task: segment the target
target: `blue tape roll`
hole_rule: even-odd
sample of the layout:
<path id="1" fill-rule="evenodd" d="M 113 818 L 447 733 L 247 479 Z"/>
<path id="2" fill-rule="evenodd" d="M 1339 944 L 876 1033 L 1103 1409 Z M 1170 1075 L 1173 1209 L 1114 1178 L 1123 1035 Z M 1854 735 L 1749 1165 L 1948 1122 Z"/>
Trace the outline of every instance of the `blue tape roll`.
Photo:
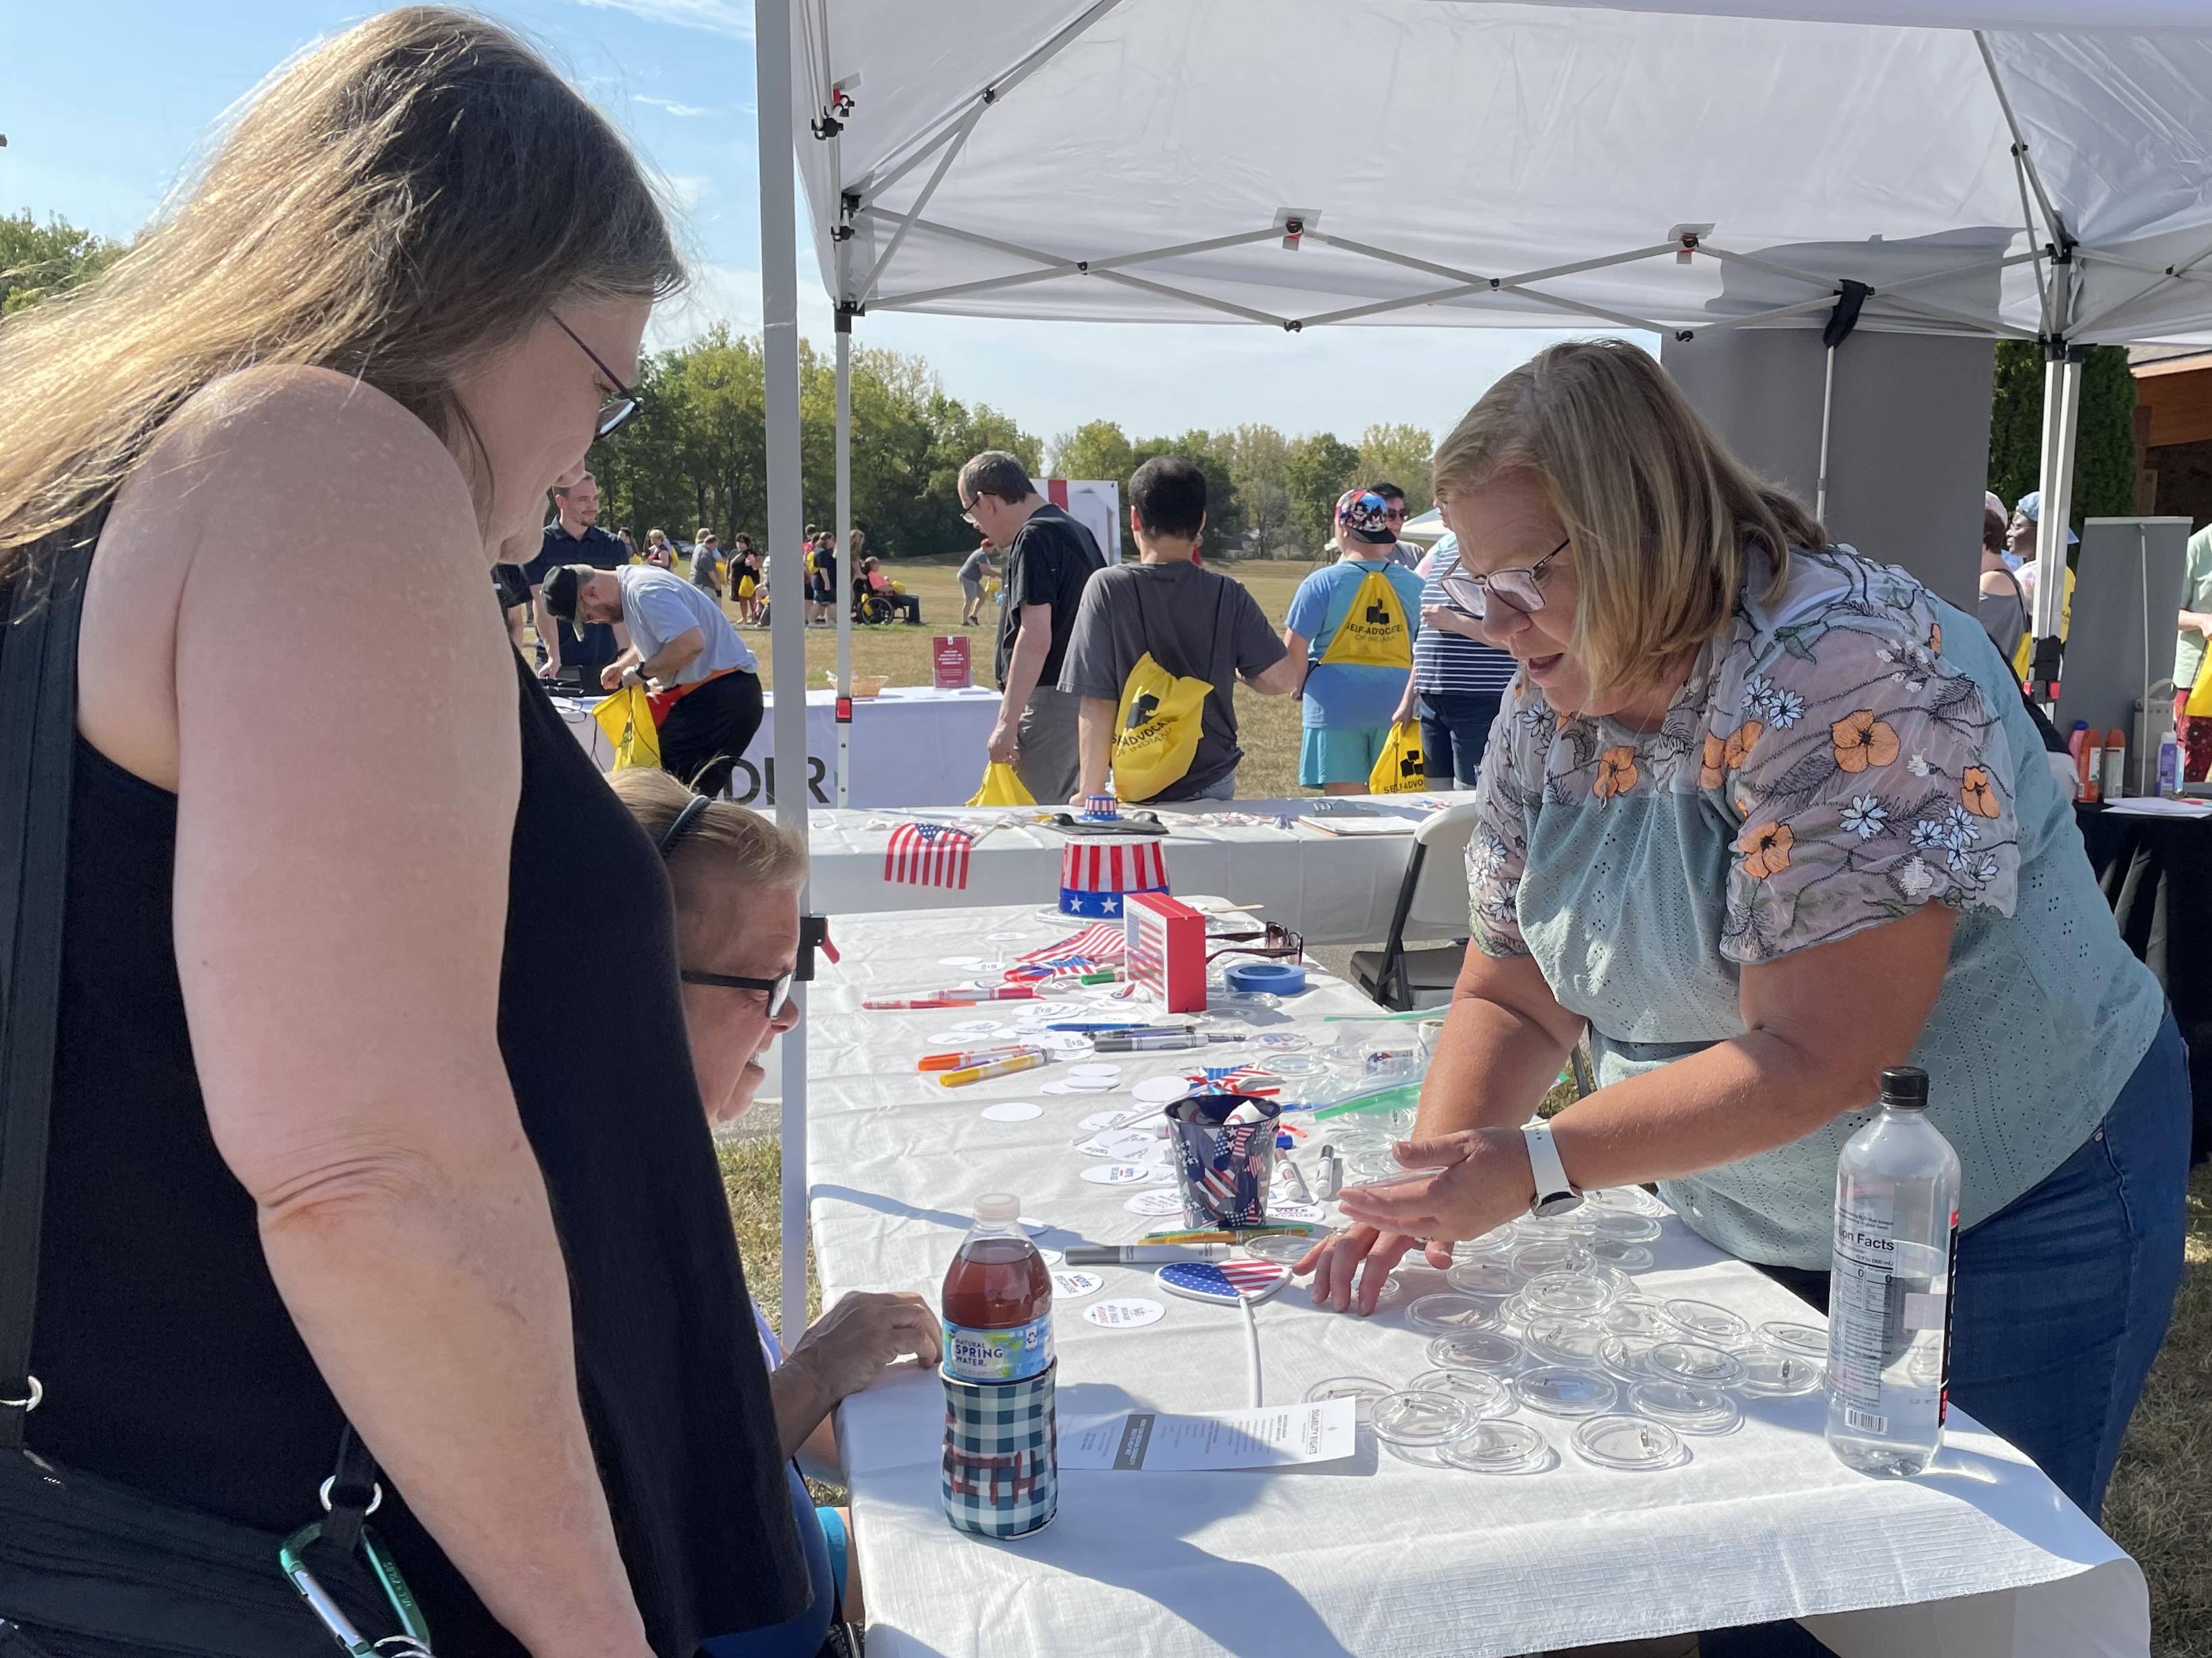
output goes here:
<path id="1" fill-rule="evenodd" d="M 1231 964 L 1224 969 L 1224 981 L 1229 990 L 1287 995 L 1299 993 L 1306 988 L 1306 974 L 1303 965 L 1268 962 Z"/>

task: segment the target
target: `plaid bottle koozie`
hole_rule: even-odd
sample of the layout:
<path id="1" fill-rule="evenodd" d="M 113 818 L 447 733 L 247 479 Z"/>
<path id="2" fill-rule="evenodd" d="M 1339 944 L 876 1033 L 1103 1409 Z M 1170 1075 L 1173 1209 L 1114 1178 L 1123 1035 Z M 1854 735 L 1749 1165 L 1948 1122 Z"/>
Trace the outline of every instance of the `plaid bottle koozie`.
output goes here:
<path id="1" fill-rule="evenodd" d="M 1041 1529 L 1057 1515 L 1057 1469 L 1054 1408 L 1055 1363 L 1032 1377 L 1019 1382 L 981 1383 L 941 1375 L 946 1401 L 946 1424 L 940 1487 L 945 1512 L 954 1528 L 998 1539 L 1020 1538 Z"/>

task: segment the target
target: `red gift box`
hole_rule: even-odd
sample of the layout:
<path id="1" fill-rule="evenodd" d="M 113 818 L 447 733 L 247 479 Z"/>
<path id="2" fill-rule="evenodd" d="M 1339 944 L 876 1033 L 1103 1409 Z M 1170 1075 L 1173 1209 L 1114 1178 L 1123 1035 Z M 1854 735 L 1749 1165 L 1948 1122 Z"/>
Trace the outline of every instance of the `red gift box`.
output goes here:
<path id="1" fill-rule="evenodd" d="M 1127 966 L 1130 980 L 1150 986 L 1163 999 L 1168 1012 L 1201 1012 L 1206 1008 L 1206 921 L 1203 914 L 1164 893 L 1147 892 L 1129 894 L 1124 901 L 1127 936 Z"/>

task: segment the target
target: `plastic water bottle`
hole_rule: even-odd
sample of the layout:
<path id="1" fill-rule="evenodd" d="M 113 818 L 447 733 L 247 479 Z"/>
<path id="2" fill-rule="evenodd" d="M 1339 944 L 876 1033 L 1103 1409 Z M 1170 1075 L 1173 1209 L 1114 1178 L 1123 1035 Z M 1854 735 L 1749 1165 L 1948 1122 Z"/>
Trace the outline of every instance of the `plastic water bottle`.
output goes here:
<path id="1" fill-rule="evenodd" d="M 1929 1077 L 1916 1067 L 1893 1067 L 1882 1072 L 1879 1114 L 1846 1143 L 1838 1162 L 1830 1305 L 1827 1442 L 1839 1461 L 1863 1474 L 1908 1478 L 1924 1470 L 1939 1448 L 1948 1403 L 1951 1281 L 1955 1258 L 1960 1166 L 1954 1149 L 1926 1118 Z"/>
<path id="2" fill-rule="evenodd" d="M 975 1199 L 973 1224 L 950 1265 L 942 1290 L 943 1355 L 940 1375 L 947 1404 L 940 1494 L 945 1516 L 954 1528 L 1003 1540 L 1030 1535 L 1050 1523 L 1057 1510 L 1055 1370 L 1052 1326 L 1052 1277 L 1019 1219 L 1019 1199 L 1010 1193 L 987 1193 Z"/>

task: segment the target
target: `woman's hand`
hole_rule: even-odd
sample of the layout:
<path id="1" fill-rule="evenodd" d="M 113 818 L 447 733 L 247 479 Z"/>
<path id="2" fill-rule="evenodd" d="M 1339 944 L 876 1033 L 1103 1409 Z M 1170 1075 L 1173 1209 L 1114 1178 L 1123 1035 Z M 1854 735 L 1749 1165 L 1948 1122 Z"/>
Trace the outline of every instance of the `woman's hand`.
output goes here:
<path id="1" fill-rule="evenodd" d="M 1325 1237 L 1293 1266 L 1297 1274 L 1313 1272 L 1312 1300 L 1316 1306 L 1332 1306 L 1340 1312 L 1356 1309 L 1362 1317 L 1372 1313 L 1391 1268 L 1422 1240 L 1413 1236 L 1384 1232 L 1369 1225 L 1354 1225 Z M 1449 1266 L 1450 1260 L 1449 1245 L 1431 1245 L 1427 1256 L 1433 1266 Z"/>
<path id="2" fill-rule="evenodd" d="M 881 1372 L 908 1353 L 929 1366 L 938 1363 L 941 1346 L 937 1315 L 920 1297 L 908 1293 L 854 1292 L 843 1297 L 807 1328 L 787 1354 L 784 1363 L 770 1373 L 771 1394 L 782 1453 L 787 1459 L 796 1456 L 842 1400 L 868 1387 Z"/>
<path id="3" fill-rule="evenodd" d="M 1431 1140 L 1401 1142 L 1393 1149 L 1401 1164 L 1413 1172 L 1395 1180 L 1346 1188 L 1340 1195 L 1340 1207 L 1357 1223 L 1376 1232 L 1428 1239 L 1431 1261 L 1449 1264 L 1450 1242 L 1478 1237 L 1528 1210 L 1535 1192 L 1524 1140 L 1517 1129 L 1486 1128 L 1451 1133 Z"/>

